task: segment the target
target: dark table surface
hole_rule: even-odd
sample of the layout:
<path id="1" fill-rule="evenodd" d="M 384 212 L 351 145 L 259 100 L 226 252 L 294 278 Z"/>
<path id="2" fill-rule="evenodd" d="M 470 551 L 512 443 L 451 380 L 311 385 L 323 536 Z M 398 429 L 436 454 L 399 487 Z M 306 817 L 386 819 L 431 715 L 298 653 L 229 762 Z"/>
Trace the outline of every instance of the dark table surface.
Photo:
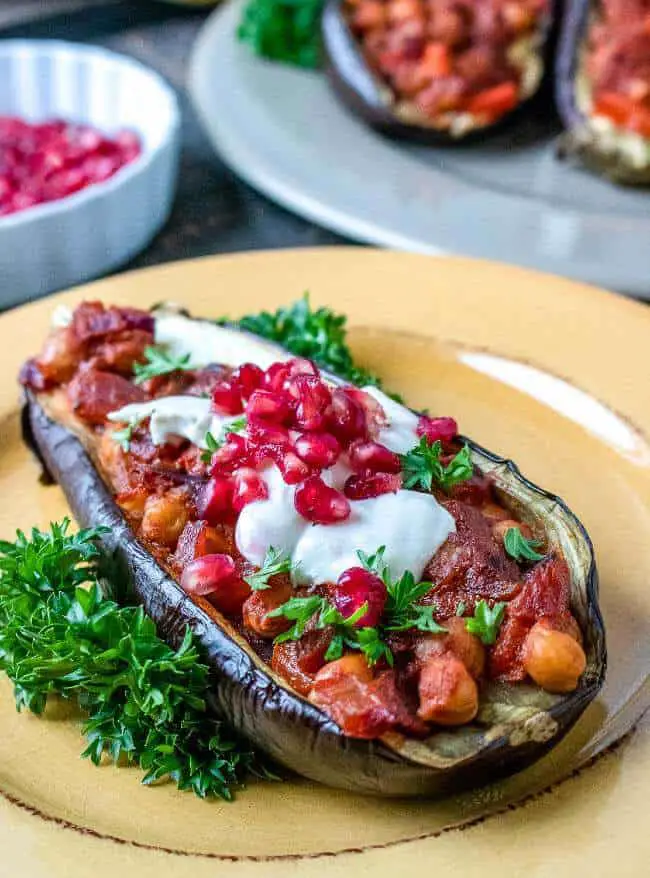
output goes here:
<path id="1" fill-rule="evenodd" d="M 197 120 L 184 87 L 187 64 L 194 41 L 210 10 L 170 5 L 152 0 L 128 0 L 109 2 L 98 0 L 0 0 L 0 38 L 62 39 L 97 44 L 134 57 L 159 71 L 178 92 L 183 116 L 182 153 L 176 201 L 170 220 L 145 251 L 120 270 L 210 254 L 257 249 L 311 246 L 346 243 L 344 239 L 288 212 L 257 193 L 235 176 L 213 151 Z"/>

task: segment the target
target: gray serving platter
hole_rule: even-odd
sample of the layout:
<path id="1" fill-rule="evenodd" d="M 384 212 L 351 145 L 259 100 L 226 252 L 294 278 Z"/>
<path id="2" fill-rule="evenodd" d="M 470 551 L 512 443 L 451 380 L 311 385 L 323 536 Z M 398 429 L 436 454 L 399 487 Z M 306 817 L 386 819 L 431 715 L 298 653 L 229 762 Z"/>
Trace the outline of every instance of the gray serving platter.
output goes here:
<path id="1" fill-rule="evenodd" d="M 454 254 L 495 259 L 586 281 L 643 298 L 650 298 L 650 191 L 621 188 L 556 159 L 556 141 L 559 128 L 552 109 L 550 95 L 517 124 L 478 144 L 446 148 L 417 146 L 387 139 L 368 128 L 341 106 L 329 88 L 324 73 L 299 70 L 257 58 L 235 38 L 244 0 L 233 0 L 212 13 L 199 36 L 189 66 L 189 88 L 195 106 L 215 149 L 237 174 L 272 199 L 307 218 L 362 242 L 432 254 Z"/>

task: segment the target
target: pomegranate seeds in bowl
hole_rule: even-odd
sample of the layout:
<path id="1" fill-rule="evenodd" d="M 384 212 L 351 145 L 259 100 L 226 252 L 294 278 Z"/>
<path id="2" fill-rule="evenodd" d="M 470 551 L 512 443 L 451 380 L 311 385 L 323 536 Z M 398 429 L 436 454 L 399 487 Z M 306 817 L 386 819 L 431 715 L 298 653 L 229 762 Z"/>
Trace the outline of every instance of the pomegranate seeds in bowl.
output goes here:
<path id="1" fill-rule="evenodd" d="M 140 155 L 142 147 L 138 135 L 130 131 L 120 131 L 112 138 L 92 127 L 59 120 L 52 120 L 40 123 L 31 123 L 16 117 L 0 115 L 0 218 L 36 205 L 61 199 L 94 184 L 104 182 Z"/>

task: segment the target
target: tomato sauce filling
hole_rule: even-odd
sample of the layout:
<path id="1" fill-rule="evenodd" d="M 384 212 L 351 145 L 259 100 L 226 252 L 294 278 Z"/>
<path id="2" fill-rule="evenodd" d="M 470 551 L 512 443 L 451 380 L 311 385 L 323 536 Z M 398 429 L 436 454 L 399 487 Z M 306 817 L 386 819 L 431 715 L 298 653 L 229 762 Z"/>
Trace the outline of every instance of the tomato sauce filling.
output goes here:
<path id="1" fill-rule="evenodd" d="M 540 52 L 540 39 L 550 9 L 546 0 L 427 0 L 347 0 L 345 10 L 351 28 L 372 68 L 387 82 L 398 99 L 415 108 L 421 115 L 442 127 L 448 127 L 453 114 L 467 114 L 474 118 L 477 126 L 491 125 L 519 104 L 529 85 L 525 80 L 532 58 Z"/>
<path id="2" fill-rule="evenodd" d="M 650 0 L 601 0 L 589 28 L 586 47 L 585 70 L 591 89 L 593 114 L 606 117 L 618 127 L 638 134 L 650 139 Z"/>
<path id="3" fill-rule="evenodd" d="M 402 579 L 416 597 L 408 607 L 409 618 L 426 622 L 398 624 L 397 596 L 378 560 L 361 558 L 334 581 L 296 583 L 286 566 L 254 566 L 239 552 L 234 530 L 242 509 L 269 496 L 261 465 L 277 465 L 286 484 L 295 486 L 294 507 L 308 524 L 330 526 L 344 523 L 355 501 L 398 492 L 405 477 L 400 457 L 372 438 L 384 414 L 379 404 L 358 388 L 329 388 L 312 362 L 298 359 L 273 365 L 265 371 L 250 363 L 235 370 L 215 363 L 198 369 L 179 369 L 137 381 L 133 374 L 154 344 L 154 317 L 142 311 L 87 302 L 77 307 L 68 326 L 53 331 L 39 356 L 24 364 L 20 382 L 37 394 L 57 394 L 90 434 L 97 463 L 135 535 L 194 599 L 209 601 L 288 685 L 328 713 L 348 736 L 374 739 L 391 730 L 422 737 L 436 727 L 472 722 L 478 712 L 481 687 L 491 680 L 535 682 L 555 693 L 574 690 L 586 664 L 579 628 L 570 608 L 570 573 L 564 557 L 541 539 L 533 544 L 531 530 L 505 507 L 490 478 L 473 468 L 461 482 L 445 487 L 433 483 L 430 492 L 453 520 L 454 529 L 426 563 L 419 584 Z M 210 398 L 213 412 L 248 418 L 245 432 L 227 435 L 217 450 L 202 449 L 181 437 L 154 445 L 148 419 L 126 427 L 108 419 L 118 408 L 171 396 Z M 440 442 L 442 463 L 458 460 L 460 446 L 454 420 L 421 416 L 417 426 L 420 442 Z M 348 460 L 352 472 L 340 491 L 325 482 L 324 474 L 336 457 Z M 530 559 L 507 550 L 507 533 L 538 549 Z M 319 609 L 298 619 L 285 608 L 297 601 Z M 480 627 L 490 615 L 500 623 Z"/>

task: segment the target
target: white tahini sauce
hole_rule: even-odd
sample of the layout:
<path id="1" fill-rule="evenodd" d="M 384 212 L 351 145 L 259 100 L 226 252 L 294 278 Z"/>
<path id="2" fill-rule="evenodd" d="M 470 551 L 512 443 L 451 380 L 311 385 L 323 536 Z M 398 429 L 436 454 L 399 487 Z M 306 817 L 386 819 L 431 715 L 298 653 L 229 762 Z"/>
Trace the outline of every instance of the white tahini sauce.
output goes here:
<path id="1" fill-rule="evenodd" d="M 384 556 L 392 577 L 399 578 L 408 569 L 416 579 L 421 577 L 426 564 L 455 529 L 454 519 L 431 495 L 405 490 L 383 495 L 365 500 L 351 502 L 351 516 L 344 522 L 333 525 L 307 525 L 294 550 L 292 560 L 298 564 L 295 577 L 297 582 L 310 584 L 336 581 L 344 570 L 359 565 L 358 550 L 371 554 L 381 546 L 387 547 Z"/>
<path id="2" fill-rule="evenodd" d="M 206 448 L 205 437 L 210 431 L 217 439 L 225 426 L 239 417 L 223 417 L 211 411 L 211 400 L 207 398 L 188 396 L 169 396 L 143 403 L 131 404 L 109 414 L 108 419 L 113 422 L 129 424 L 136 424 L 150 416 L 150 431 L 152 442 L 157 445 L 180 438 L 184 438 L 201 448 Z"/>
<path id="3" fill-rule="evenodd" d="M 154 340 L 158 344 L 165 345 L 174 356 L 190 355 L 189 365 L 198 368 L 214 363 L 231 366 L 238 366 L 245 362 L 252 362 L 264 369 L 268 368 L 272 363 L 284 358 L 289 359 L 292 355 L 269 342 L 255 336 L 205 321 L 191 319 L 177 313 L 161 311 L 155 314 Z"/>
<path id="4" fill-rule="evenodd" d="M 271 465 L 262 473 L 269 491 L 269 499 L 253 502 L 244 507 L 238 518 L 235 531 L 235 540 L 238 549 L 247 560 L 258 566 L 262 565 L 267 550 L 272 546 L 282 552 L 284 556 L 292 557 L 303 533 L 310 524 L 296 512 L 294 502 L 295 486 L 285 485 L 280 472 L 275 465 Z"/>

